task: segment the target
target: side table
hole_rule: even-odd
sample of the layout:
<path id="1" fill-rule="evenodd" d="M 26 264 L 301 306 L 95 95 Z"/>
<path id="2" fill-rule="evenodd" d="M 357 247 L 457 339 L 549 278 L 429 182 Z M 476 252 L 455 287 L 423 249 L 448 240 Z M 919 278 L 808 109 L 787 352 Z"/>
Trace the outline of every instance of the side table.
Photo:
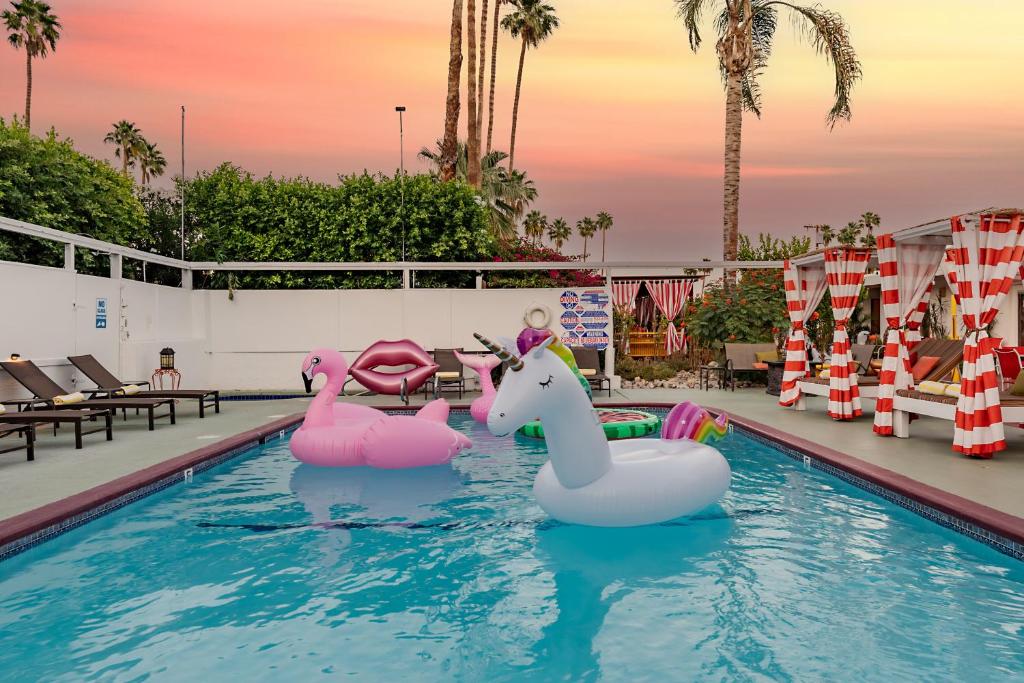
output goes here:
<path id="1" fill-rule="evenodd" d="M 767 384 L 766 393 L 775 396 L 780 396 L 781 392 L 781 386 L 785 365 L 785 361 L 767 361 L 768 368 L 767 375 Z"/>
<path id="2" fill-rule="evenodd" d="M 151 384 L 155 389 L 157 386 L 157 381 L 159 377 L 159 388 L 163 390 L 163 379 L 165 375 L 170 377 L 172 390 L 177 390 L 180 385 L 181 375 L 179 371 L 173 368 L 169 369 L 157 368 L 153 373 L 151 377 Z"/>
<path id="3" fill-rule="evenodd" d="M 716 376 L 719 390 L 725 388 L 726 384 L 731 383 L 732 374 L 731 370 L 728 366 L 724 365 L 715 366 L 701 365 L 699 369 L 699 380 L 698 387 L 709 391 L 712 378 Z"/>

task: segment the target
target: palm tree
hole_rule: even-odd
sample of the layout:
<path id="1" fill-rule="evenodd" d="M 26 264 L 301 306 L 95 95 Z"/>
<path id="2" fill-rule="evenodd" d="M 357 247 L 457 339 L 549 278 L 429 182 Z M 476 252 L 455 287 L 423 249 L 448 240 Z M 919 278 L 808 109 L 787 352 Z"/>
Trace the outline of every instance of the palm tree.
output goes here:
<path id="1" fill-rule="evenodd" d="M 513 0 L 514 11 L 503 19 L 501 23 L 513 38 L 521 38 L 521 51 L 518 68 L 513 110 L 509 158 L 509 168 L 514 169 L 515 143 L 523 70 L 527 47 L 536 48 L 544 40 L 548 38 L 559 25 L 559 21 L 555 14 L 555 8 L 538 0 Z"/>
<path id="2" fill-rule="evenodd" d="M 453 7 L 450 34 L 450 51 L 444 132 L 441 154 L 440 179 L 446 181 L 455 178 L 457 162 L 457 137 L 460 106 L 460 79 L 462 60 L 461 46 L 462 42 L 462 0 L 453 0 Z"/>
<path id="3" fill-rule="evenodd" d="M 563 218 L 557 218 L 551 224 L 548 229 L 548 238 L 555 244 L 556 249 L 560 251 L 564 243 L 572 234 L 571 228 Z"/>
<path id="4" fill-rule="evenodd" d="M 516 236 L 516 227 L 525 210 L 537 197 L 537 191 L 533 182 L 526 178 L 525 173 L 518 171 L 510 172 L 500 165 L 508 157 L 504 152 L 495 150 L 483 156 L 481 160 L 481 180 L 480 195 L 488 210 L 489 225 L 494 236 L 499 240 L 508 241 Z M 440 178 L 441 160 L 441 141 L 437 141 L 435 151 L 425 147 L 419 152 L 418 157 L 433 164 L 433 172 Z M 460 141 L 457 145 L 456 179 L 465 180 L 468 166 L 467 145 Z"/>
<path id="5" fill-rule="evenodd" d="M 504 0 L 495 0 L 491 53 L 489 91 L 488 120 L 486 152 L 492 152 L 492 139 L 494 116 L 497 53 L 500 22 L 500 12 L 501 6 Z"/>
<path id="6" fill-rule="evenodd" d="M 529 238 L 538 246 L 547 228 L 547 217 L 537 210 L 532 210 L 526 215 L 524 223 L 524 233 Z"/>
<path id="7" fill-rule="evenodd" d="M 479 188 L 481 171 L 480 164 L 480 142 L 479 121 L 477 117 L 477 54 L 476 31 L 476 11 L 475 0 L 467 0 L 467 38 L 468 54 L 467 83 L 467 104 L 468 134 L 467 147 L 468 158 L 467 181 L 473 187 Z"/>
<path id="8" fill-rule="evenodd" d="M 608 213 L 604 211 L 598 213 L 596 219 L 596 229 L 601 232 L 602 240 L 602 262 L 605 261 L 606 252 L 605 248 L 606 244 L 606 234 L 613 226 L 613 217 Z"/>
<path id="9" fill-rule="evenodd" d="M 596 233 L 596 223 L 591 217 L 584 217 L 577 222 L 577 231 L 584 240 L 583 251 L 583 260 L 586 261 L 588 257 L 587 248 L 587 241 Z"/>
<path id="10" fill-rule="evenodd" d="M 484 81 L 486 61 L 486 38 L 488 18 L 488 0 L 482 0 L 481 15 L 481 24 L 478 54 L 480 62 L 478 71 L 477 92 L 477 145 L 478 151 L 482 149 L 482 139 L 484 98 L 483 94 L 484 88 Z"/>
<path id="11" fill-rule="evenodd" d="M 37 0 L 16 0 L 11 3 L 13 9 L 4 10 L 1 16 L 8 32 L 8 41 L 16 49 L 24 47 L 26 55 L 26 77 L 25 125 L 28 130 L 31 125 L 32 65 L 32 61 L 34 57 L 45 58 L 49 51 L 55 51 L 56 43 L 60 37 L 61 24 L 48 3 Z"/>
<path id="12" fill-rule="evenodd" d="M 141 184 L 144 188 L 150 182 L 152 178 L 162 175 L 166 167 L 166 159 L 162 153 L 155 144 L 142 139 L 138 155 L 138 161 L 141 173 Z"/>
<path id="13" fill-rule="evenodd" d="M 851 43 L 847 25 L 839 14 L 817 5 L 805 6 L 779 0 L 725 0 L 725 6 L 716 19 L 715 28 L 719 37 L 716 48 L 726 91 L 725 149 L 724 154 L 723 251 L 725 260 L 734 260 L 737 254 L 739 226 L 738 221 L 742 118 L 744 108 L 760 117 L 761 97 L 758 78 L 765 68 L 772 49 L 780 9 L 789 11 L 814 49 L 833 65 L 835 88 L 833 105 L 825 120 L 832 128 L 839 119 L 850 120 L 850 98 L 853 85 L 862 77 L 861 67 Z M 704 10 L 714 5 L 712 0 L 675 0 L 679 15 L 683 20 L 688 32 L 691 49 L 696 52 L 702 43 L 698 26 Z"/>
<path id="14" fill-rule="evenodd" d="M 139 129 L 133 123 L 126 120 L 121 120 L 114 124 L 112 130 L 104 137 L 104 143 L 115 144 L 115 157 L 122 159 L 122 171 L 125 176 L 129 175 L 128 170 L 135 167 L 135 160 L 139 155 L 144 140 Z"/>
<path id="15" fill-rule="evenodd" d="M 862 214 L 860 219 L 860 223 L 867 232 L 862 238 L 862 245 L 866 247 L 875 247 L 876 240 L 873 234 L 873 230 L 880 225 L 880 218 L 878 214 L 869 211 Z"/>

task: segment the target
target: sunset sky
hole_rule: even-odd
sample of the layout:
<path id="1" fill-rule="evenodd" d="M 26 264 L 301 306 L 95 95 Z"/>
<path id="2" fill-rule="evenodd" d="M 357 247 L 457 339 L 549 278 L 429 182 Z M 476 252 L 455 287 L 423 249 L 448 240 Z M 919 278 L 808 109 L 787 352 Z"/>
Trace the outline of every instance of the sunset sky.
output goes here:
<path id="1" fill-rule="evenodd" d="M 414 155 L 442 135 L 451 6 L 450 0 L 144 0 L 50 0 L 65 27 L 56 52 L 34 66 L 33 129 L 55 127 L 88 153 L 113 160 L 113 150 L 101 142 L 113 121 L 127 117 L 162 148 L 177 173 L 179 105 L 186 105 L 188 173 L 230 160 L 258 174 L 303 175 L 322 180 L 365 169 L 392 173 L 399 163 L 396 104 L 406 105 L 406 166 L 414 171 L 427 169 Z M 1024 203 L 1024 106 L 1019 29 L 1024 23 L 1024 5 L 1006 0 L 825 0 L 848 20 L 865 73 L 853 96 L 853 121 L 830 132 L 824 123 L 832 92 L 830 67 L 805 44 L 787 19 L 780 22 L 775 53 L 763 81 L 765 116 L 744 118 L 741 230 L 796 235 L 804 224 L 826 222 L 839 227 L 868 209 L 881 214 L 883 228 L 899 228 L 968 209 Z M 615 217 L 608 257 L 650 259 L 721 257 L 721 156 L 725 99 L 715 62 L 710 20 L 701 53 L 693 55 L 671 0 L 547 0 L 557 8 L 562 26 L 549 41 L 526 57 L 516 161 L 539 186 L 539 210 L 571 221 L 605 209 Z M 507 150 L 518 47 L 507 35 L 500 43 L 495 141 Z M 0 50 L 0 114 L 22 113 L 24 94 L 24 54 L 5 45 Z"/>

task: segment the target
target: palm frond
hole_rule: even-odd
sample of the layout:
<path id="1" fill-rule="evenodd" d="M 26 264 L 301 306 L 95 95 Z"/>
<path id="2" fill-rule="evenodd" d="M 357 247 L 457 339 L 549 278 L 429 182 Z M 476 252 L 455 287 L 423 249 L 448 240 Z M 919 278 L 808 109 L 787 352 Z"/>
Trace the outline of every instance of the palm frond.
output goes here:
<path id="1" fill-rule="evenodd" d="M 700 47 L 702 40 L 699 29 L 699 24 L 705 9 L 716 4 L 715 0 L 675 0 L 677 11 L 677 16 L 682 19 L 687 30 L 689 42 L 692 51 L 696 52 Z"/>
<path id="2" fill-rule="evenodd" d="M 849 120 L 852 114 L 850 104 L 853 86 L 862 76 L 861 65 L 851 42 L 848 26 L 840 14 L 817 5 L 808 7 L 777 0 L 771 0 L 767 5 L 779 5 L 787 7 L 794 12 L 794 19 L 799 29 L 818 54 L 824 55 L 833 66 L 835 78 L 834 103 L 827 116 L 826 121 L 833 128 L 839 119 Z"/>

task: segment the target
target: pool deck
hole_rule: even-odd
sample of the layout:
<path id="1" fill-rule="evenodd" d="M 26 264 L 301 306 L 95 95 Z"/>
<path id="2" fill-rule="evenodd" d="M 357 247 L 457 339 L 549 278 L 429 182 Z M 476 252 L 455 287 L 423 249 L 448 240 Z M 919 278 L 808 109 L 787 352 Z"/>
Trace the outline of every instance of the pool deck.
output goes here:
<path id="1" fill-rule="evenodd" d="M 853 422 L 834 422 L 826 416 L 824 399 L 809 399 L 806 413 L 781 408 L 761 389 L 704 392 L 679 388 L 614 391 L 612 398 L 600 397 L 597 403 L 670 403 L 693 400 L 819 444 L 941 490 L 1024 519 L 1024 429 L 1007 427 L 1008 449 L 990 460 L 969 459 L 951 451 L 952 422 L 925 417 L 912 423 L 912 439 L 880 438 L 871 431 L 871 400 L 865 401 L 865 416 Z M 83 450 L 74 450 L 71 429 L 64 428 L 56 438 L 49 429 L 40 428 L 35 461 L 27 463 L 23 450 L 0 455 L 0 521 L 66 498 L 273 421 L 305 410 L 308 398 L 261 401 L 224 401 L 221 414 L 199 420 L 195 402 L 179 402 L 177 424 L 173 426 L 159 420 L 155 432 L 147 432 L 145 419 L 130 417 L 128 422 L 115 421 L 115 441 L 107 442 L 100 433 L 86 436 Z M 398 405 L 394 397 L 365 397 L 352 400 L 373 405 Z M 450 399 L 453 404 L 469 404 L 471 393 L 462 401 Z"/>

